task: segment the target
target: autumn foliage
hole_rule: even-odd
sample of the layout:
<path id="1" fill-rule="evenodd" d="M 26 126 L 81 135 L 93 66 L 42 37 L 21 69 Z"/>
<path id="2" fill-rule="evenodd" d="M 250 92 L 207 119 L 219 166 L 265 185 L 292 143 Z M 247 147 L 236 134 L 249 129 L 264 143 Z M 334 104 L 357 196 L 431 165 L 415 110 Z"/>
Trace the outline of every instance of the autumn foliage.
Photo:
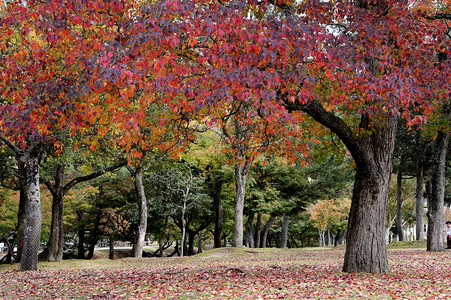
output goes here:
<path id="1" fill-rule="evenodd" d="M 51 0 L 47 1 L 16 1 L 2 8 L 0 23 L 0 138 L 24 161 L 30 157 L 25 166 L 39 196 L 39 161 L 43 145 L 53 146 L 59 155 L 64 145 L 60 136 L 81 134 L 92 152 L 102 137 L 113 138 L 132 163 L 141 164 L 147 154 L 157 152 L 176 154 L 193 139 L 193 125 L 205 124 L 222 130 L 236 161 L 237 170 L 266 150 L 304 158 L 308 153 L 308 143 L 302 137 L 310 120 L 305 114 L 328 128 L 342 140 L 355 160 L 357 173 L 350 218 L 349 237 L 361 244 L 348 246 L 361 256 L 365 237 L 376 235 L 378 248 L 365 250 L 375 251 L 377 259 L 368 266 L 351 266 L 347 271 L 387 272 L 388 268 L 381 219 L 385 213 L 397 121 L 400 116 L 408 120 L 408 125 L 425 123 L 430 114 L 439 112 L 450 97 L 450 43 L 447 23 L 449 6 L 431 1 L 362 0 L 356 1 L 218 1 L 200 0 L 134 1 Z M 362 226 L 368 217 L 375 226 Z M 347 256 L 346 261 L 365 261 Z M 247 169 L 242 172 L 244 186 Z"/>

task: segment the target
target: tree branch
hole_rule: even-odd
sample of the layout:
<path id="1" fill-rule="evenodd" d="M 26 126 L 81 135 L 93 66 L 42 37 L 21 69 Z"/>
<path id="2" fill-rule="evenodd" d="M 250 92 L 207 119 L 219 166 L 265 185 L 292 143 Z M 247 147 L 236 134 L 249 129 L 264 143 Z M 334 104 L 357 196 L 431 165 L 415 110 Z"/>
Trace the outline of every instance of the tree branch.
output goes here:
<path id="1" fill-rule="evenodd" d="M 340 118 L 331 112 L 326 111 L 320 102 L 316 100 L 311 100 L 304 104 L 301 104 L 298 100 L 292 101 L 288 100 L 286 97 L 282 96 L 282 104 L 290 111 L 302 111 L 311 116 L 315 121 L 328 128 L 339 137 L 346 146 L 350 152 L 357 164 L 367 157 L 367 154 L 363 152 L 356 137 L 353 134 L 349 126 Z"/>
<path id="2" fill-rule="evenodd" d="M 439 13 L 432 16 L 424 15 L 423 16 L 423 17 L 429 20 L 437 20 L 442 19 L 451 20 L 451 14 L 441 13 Z"/>
<path id="3" fill-rule="evenodd" d="M 63 188 L 63 192 L 64 194 L 77 184 L 83 182 L 93 179 L 102 175 L 108 172 L 113 171 L 126 165 L 128 163 L 125 161 L 120 161 L 120 162 L 116 164 L 102 170 L 99 170 L 88 175 L 75 178 L 67 183 Z"/>
<path id="4" fill-rule="evenodd" d="M 23 151 L 21 150 L 17 147 L 8 139 L 1 134 L 0 135 L 0 140 L 1 140 L 10 148 L 14 151 L 16 155 L 20 155 L 19 156 L 23 154 Z"/>

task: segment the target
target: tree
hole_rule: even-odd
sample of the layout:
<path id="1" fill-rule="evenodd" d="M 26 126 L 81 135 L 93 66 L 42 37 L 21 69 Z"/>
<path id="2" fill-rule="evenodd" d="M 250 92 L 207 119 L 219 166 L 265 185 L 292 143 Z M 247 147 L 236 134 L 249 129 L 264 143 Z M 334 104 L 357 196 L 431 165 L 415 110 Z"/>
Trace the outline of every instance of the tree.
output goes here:
<path id="1" fill-rule="evenodd" d="M 209 196 L 202 190 L 202 179 L 196 173 L 191 166 L 183 164 L 173 164 L 162 170 L 155 170 L 150 179 L 150 183 L 152 186 L 156 195 L 152 201 L 157 206 L 163 207 L 166 214 L 173 218 L 174 222 L 181 229 L 181 247 L 180 256 L 185 256 L 185 250 L 186 236 L 187 230 L 190 234 L 189 245 L 189 250 L 188 255 L 192 254 L 193 243 L 195 235 L 206 228 L 211 221 L 209 214 L 210 212 L 208 208 L 211 205 Z M 190 230 L 189 225 L 195 218 L 201 221 L 196 230 Z"/>
<path id="2" fill-rule="evenodd" d="M 324 247 L 329 246 L 333 244 L 329 237 L 327 245 L 326 242 L 326 233 L 334 227 L 337 228 L 343 228 L 348 224 L 346 219 L 351 205 L 350 199 L 328 199 L 326 200 L 320 200 L 306 208 L 306 212 L 309 216 L 310 222 L 318 229 L 319 237 L 319 246 Z"/>
<path id="3" fill-rule="evenodd" d="M 114 160 L 111 159 L 112 164 L 108 166 L 88 166 L 86 160 L 84 165 L 78 165 L 82 159 L 75 161 L 75 156 L 80 154 L 80 152 L 87 153 L 79 147 L 78 152 L 74 151 L 68 154 L 68 150 L 63 150 L 62 154 L 56 158 L 48 158 L 44 167 L 48 167 L 46 171 L 44 168 L 43 182 L 51 193 L 53 198 L 52 209 L 52 220 L 49 239 L 47 247 L 48 253 L 47 261 L 61 261 L 63 258 L 63 247 L 64 241 L 63 218 L 64 197 L 70 190 L 78 184 L 84 182 L 91 180 L 103 175 L 108 172 L 111 172 L 126 165 L 125 159 L 114 164 Z M 45 172 L 50 175 L 45 178 Z"/>
<path id="4" fill-rule="evenodd" d="M 1 9 L 2 17 L 0 21 L 0 70 L 1 76 L 0 85 L 1 101 L 0 139 L 14 151 L 17 158 L 24 166 L 27 190 L 25 210 L 25 231 L 23 251 L 20 270 L 36 270 L 37 265 L 42 218 L 41 211 L 39 179 L 40 162 L 45 145 L 54 145 L 60 151 L 63 147 L 58 135 L 65 127 L 72 134 L 85 126 L 85 122 L 93 112 L 79 100 L 86 96 L 87 81 L 93 80 L 86 73 L 92 55 L 103 51 L 105 43 L 113 36 L 109 34 L 112 29 L 111 25 L 124 16 L 124 4 L 120 1 L 87 1 L 87 5 L 82 5 L 70 1 L 38 1 L 14 2 Z"/>
<path id="5" fill-rule="evenodd" d="M 199 133 L 195 139 L 195 143 L 191 145 L 184 156 L 184 159 L 202 171 L 205 178 L 205 183 L 206 189 L 213 200 L 215 216 L 215 222 L 213 234 L 214 240 L 214 247 L 218 248 L 222 247 L 222 235 L 223 231 L 225 214 L 224 213 L 225 209 L 223 199 L 226 192 L 230 193 L 230 185 L 233 179 L 233 170 L 227 163 L 227 156 L 223 151 L 225 150 L 221 143 L 219 135 L 214 128 L 203 133 Z"/>

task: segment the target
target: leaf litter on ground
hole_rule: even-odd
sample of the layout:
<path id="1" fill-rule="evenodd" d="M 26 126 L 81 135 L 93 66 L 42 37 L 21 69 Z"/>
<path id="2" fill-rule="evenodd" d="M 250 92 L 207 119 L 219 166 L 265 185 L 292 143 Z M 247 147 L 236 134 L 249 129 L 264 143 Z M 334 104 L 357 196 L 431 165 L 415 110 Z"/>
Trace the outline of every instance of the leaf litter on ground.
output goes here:
<path id="1" fill-rule="evenodd" d="M 432 253 L 417 249 L 388 249 L 391 272 L 387 274 L 357 274 L 340 272 L 344 254 L 343 248 L 335 249 L 274 249 L 220 248 L 190 257 L 178 258 L 126 258 L 112 261 L 103 259 L 88 261 L 78 260 L 64 261 L 60 263 L 40 263 L 38 271 L 19 272 L 10 266 L 0 266 L 0 299 L 447 299 L 451 298 L 451 252 Z"/>

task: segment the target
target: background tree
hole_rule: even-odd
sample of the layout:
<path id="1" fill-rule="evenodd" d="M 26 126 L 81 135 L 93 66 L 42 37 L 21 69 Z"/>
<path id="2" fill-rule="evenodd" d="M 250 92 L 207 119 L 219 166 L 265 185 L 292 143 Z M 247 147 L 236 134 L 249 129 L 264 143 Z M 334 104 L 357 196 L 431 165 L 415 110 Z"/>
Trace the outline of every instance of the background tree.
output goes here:
<path id="1" fill-rule="evenodd" d="M 101 155 L 112 165 L 98 164 L 94 161 L 91 154 L 91 162 L 86 156 L 81 155 L 89 151 L 80 148 L 73 150 L 67 148 L 57 157 L 48 157 L 45 161 L 43 168 L 42 181 L 51 193 L 53 198 L 52 209 L 52 220 L 49 239 L 47 245 L 48 257 L 48 261 L 61 261 L 63 258 L 64 233 L 63 222 L 64 196 L 76 185 L 96 178 L 105 174 L 105 173 L 114 171 L 121 167 L 125 166 L 126 161 L 119 159 L 116 164 L 113 157 L 107 157 L 107 153 L 100 154 L 100 150 L 94 155 Z"/>
<path id="2" fill-rule="evenodd" d="M 167 169 L 158 170 L 149 178 L 149 182 L 154 189 L 158 189 L 152 205 L 156 205 L 164 207 L 181 231 L 181 247 L 180 256 L 185 255 L 186 232 L 190 233 L 189 237 L 188 254 L 192 255 L 193 244 L 195 235 L 206 228 L 211 221 L 209 216 L 210 212 L 209 207 L 211 207 L 211 198 L 204 192 L 202 180 L 191 167 L 184 164 L 169 165 Z M 193 224 L 195 220 L 201 221 L 197 226 Z M 191 230 L 190 225 L 196 227 Z"/>

